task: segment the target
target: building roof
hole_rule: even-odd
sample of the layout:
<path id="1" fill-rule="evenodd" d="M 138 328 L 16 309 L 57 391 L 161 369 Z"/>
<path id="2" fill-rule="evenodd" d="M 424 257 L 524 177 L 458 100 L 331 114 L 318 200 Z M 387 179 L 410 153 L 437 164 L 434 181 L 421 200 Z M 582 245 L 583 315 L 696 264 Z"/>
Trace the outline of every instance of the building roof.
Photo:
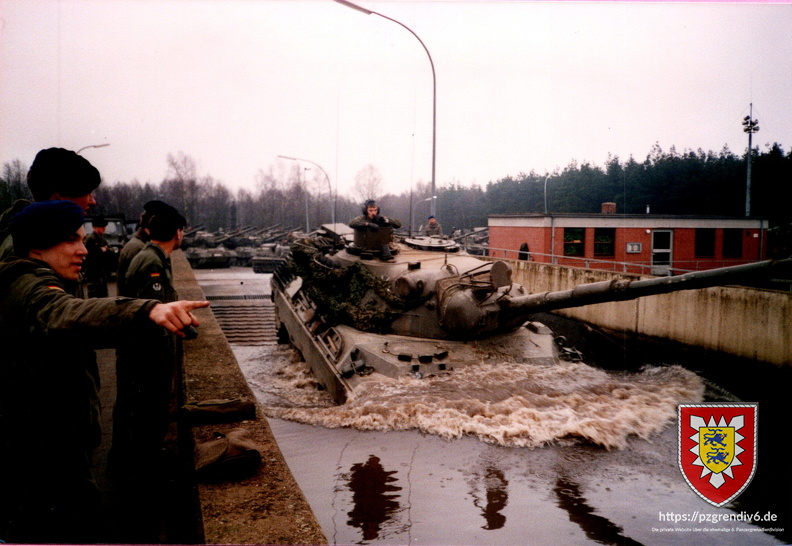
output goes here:
<path id="1" fill-rule="evenodd" d="M 768 222 L 765 218 L 751 217 L 717 216 L 638 214 L 569 213 L 526 213 L 522 214 L 488 214 L 488 223 L 490 227 L 496 226 L 511 227 L 548 227 L 552 225 L 558 227 L 648 227 L 659 228 L 664 227 L 694 228 L 699 227 L 711 227 L 753 229 L 768 229 Z"/>

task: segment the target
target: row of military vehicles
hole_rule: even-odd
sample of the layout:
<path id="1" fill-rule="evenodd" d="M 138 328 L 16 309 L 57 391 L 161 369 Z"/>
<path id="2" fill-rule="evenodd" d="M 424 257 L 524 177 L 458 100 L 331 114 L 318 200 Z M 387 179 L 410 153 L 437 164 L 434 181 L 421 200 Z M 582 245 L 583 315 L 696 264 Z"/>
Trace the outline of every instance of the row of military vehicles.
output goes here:
<path id="1" fill-rule="evenodd" d="M 284 227 L 278 224 L 263 228 L 248 226 L 231 230 L 207 231 L 202 224 L 185 229 L 182 247 L 187 259 L 193 268 L 228 268 L 233 266 L 250 267 L 257 273 L 271 273 L 287 258 L 291 241 L 316 233 L 306 234 L 301 227 Z M 108 221 L 105 237 L 112 252 L 110 270 L 114 272 L 119 252 L 135 231 L 137 225 L 133 222 L 127 222 L 123 216 L 103 216 Z M 459 242 L 470 254 L 487 255 L 488 228 L 477 228 L 469 231 L 458 231 L 443 240 Z M 92 217 L 87 217 L 85 223 L 86 235 L 92 232 Z M 338 225 L 340 230 L 344 230 L 345 226 Z"/>
<path id="2" fill-rule="evenodd" d="M 291 242 L 300 238 L 313 236 L 322 229 L 306 233 L 300 227 L 284 228 L 279 224 L 264 228 L 258 228 L 249 226 L 234 230 L 211 232 L 204 230 L 201 225 L 186 229 L 182 247 L 189 262 L 193 268 L 227 268 L 233 266 L 252 267 L 255 273 L 272 273 L 288 256 Z M 478 228 L 470 231 L 456 232 L 452 236 L 441 238 L 444 244 L 458 244 L 464 247 L 469 254 L 483 255 L 487 254 L 488 228 Z M 351 229 L 342 224 L 335 224 L 335 230 L 351 234 Z M 408 238 L 407 232 L 396 235 Z"/>

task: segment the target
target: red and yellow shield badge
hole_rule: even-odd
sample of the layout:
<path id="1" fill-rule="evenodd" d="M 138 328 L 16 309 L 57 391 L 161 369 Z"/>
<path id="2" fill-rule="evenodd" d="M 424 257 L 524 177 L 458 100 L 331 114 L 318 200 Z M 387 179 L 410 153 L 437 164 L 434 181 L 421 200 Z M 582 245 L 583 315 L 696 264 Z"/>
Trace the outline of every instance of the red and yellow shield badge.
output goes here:
<path id="1" fill-rule="evenodd" d="M 743 404 L 708 404 L 679 406 L 679 455 L 678 460 L 681 472 L 687 482 L 696 493 L 712 505 L 719 507 L 734 499 L 744 491 L 755 474 L 757 455 L 757 403 Z"/>

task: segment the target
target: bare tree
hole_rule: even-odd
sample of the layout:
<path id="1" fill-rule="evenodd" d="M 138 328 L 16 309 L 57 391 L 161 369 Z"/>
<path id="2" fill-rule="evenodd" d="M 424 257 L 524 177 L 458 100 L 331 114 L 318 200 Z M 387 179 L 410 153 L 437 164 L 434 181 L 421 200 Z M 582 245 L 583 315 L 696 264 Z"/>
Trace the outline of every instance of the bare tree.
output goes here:
<path id="1" fill-rule="evenodd" d="M 1 211 L 10 206 L 18 199 L 31 199 L 31 195 L 27 186 L 26 179 L 26 171 L 19 159 L 15 159 L 10 162 L 4 163 L 2 167 L 2 174 L 0 177 L 0 208 Z"/>
<path id="2" fill-rule="evenodd" d="M 364 167 L 356 174 L 353 190 L 355 196 L 359 198 L 360 202 L 370 199 L 375 199 L 379 198 L 382 192 L 382 177 L 378 169 L 373 164 L 369 164 Z"/>
<path id="3" fill-rule="evenodd" d="M 193 223 L 195 215 L 195 207 L 199 198 L 198 193 L 197 168 L 195 160 L 182 152 L 175 154 L 168 154 L 167 159 L 168 167 L 167 182 L 171 183 L 171 191 L 178 196 L 178 200 L 169 204 L 181 209 L 189 223 Z"/>

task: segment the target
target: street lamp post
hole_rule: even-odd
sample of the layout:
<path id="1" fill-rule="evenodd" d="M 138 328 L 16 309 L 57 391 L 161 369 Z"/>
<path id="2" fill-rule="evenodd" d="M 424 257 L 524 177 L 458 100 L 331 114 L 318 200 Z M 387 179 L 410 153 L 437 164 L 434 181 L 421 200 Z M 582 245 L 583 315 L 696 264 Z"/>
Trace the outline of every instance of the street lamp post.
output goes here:
<path id="1" fill-rule="evenodd" d="M 436 115 L 437 111 L 436 104 L 436 75 L 433 61 L 428 49 L 419 36 L 411 29 L 402 23 L 394 19 L 377 12 L 369 10 L 346 0 L 334 0 L 335 2 L 365 14 L 370 15 L 376 15 L 399 25 L 411 33 L 419 42 L 428 56 L 432 72 L 433 82 L 433 107 L 432 130 L 432 157 L 431 190 L 432 195 L 431 214 L 436 215 L 436 192 L 435 188 L 436 156 Z"/>
<path id="2" fill-rule="evenodd" d="M 548 214 L 547 199 L 547 182 L 550 176 L 551 175 L 547 175 L 544 181 L 544 214 L 546 215 Z"/>
<path id="3" fill-rule="evenodd" d="M 305 202 L 306 230 L 306 234 L 310 232 L 309 221 L 309 194 L 307 190 L 307 182 L 303 189 L 305 193 Z M 304 167 L 302 171 L 306 171 L 310 169 L 310 167 Z M 305 179 L 305 176 L 302 178 Z M 298 173 L 299 175 L 299 170 Z"/>
<path id="4" fill-rule="evenodd" d="M 108 143 L 105 143 L 101 144 L 91 145 L 85 146 L 77 150 L 76 153 L 79 154 L 84 150 L 90 148 L 98 148 L 110 146 L 110 144 Z"/>
<path id="5" fill-rule="evenodd" d="M 332 201 L 331 214 L 332 223 L 335 224 L 336 222 L 336 200 L 333 193 L 332 188 L 329 177 L 325 170 L 318 164 L 312 161 L 305 159 L 281 155 L 276 156 L 279 158 L 295 161 L 302 161 L 307 162 L 315 166 L 320 169 L 325 176 L 328 186 L 330 200 Z"/>
<path id="6" fill-rule="evenodd" d="M 759 131 L 758 120 L 752 118 L 752 103 L 750 103 L 750 111 L 749 116 L 746 116 L 743 121 L 744 132 L 748 133 L 748 143 L 747 164 L 746 183 L 745 216 L 748 217 L 751 215 L 751 178 L 752 156 L 752 135 Z"/>

